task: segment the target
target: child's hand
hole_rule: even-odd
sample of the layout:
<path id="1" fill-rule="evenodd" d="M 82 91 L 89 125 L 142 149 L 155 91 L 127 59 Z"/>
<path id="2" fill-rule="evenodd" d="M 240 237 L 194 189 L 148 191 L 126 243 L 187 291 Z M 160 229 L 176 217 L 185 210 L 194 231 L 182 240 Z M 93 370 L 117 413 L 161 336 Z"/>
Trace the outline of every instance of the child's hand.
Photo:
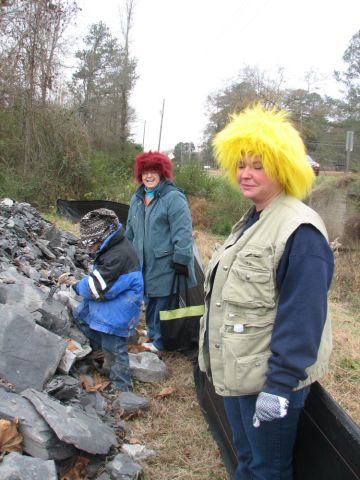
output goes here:
<path id="1" fill-rule="evenodd" d="M 66 285 L 70 286 L 75 284 L 78 281 L 72 275 L 66 272 L 59 276 L 57 283 L 59 287 L 61 285 Z"/>

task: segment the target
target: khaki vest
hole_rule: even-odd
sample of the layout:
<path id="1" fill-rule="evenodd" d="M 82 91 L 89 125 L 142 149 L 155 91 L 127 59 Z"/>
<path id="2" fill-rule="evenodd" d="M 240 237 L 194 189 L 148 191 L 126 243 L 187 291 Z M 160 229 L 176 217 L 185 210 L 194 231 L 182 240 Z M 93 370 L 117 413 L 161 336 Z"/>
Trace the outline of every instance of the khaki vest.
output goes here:
<path id="1" fill-rule="evenodd" d="M 268 359 L 271 355 L 270 344 L 272 331 L 277 309 L 278 293 L 276 289 L 276 271 L 289 237 L 302 224 L 312 224 L 327 238 L 325 225 L 318 214 L 300 201 L 281 192 L 262 212 L 258 221 L 244 232 L 240 239 L 236 241 L 252 209 L 236 224 L 227 240 L 213 255 L 206 274 L 205 282 L 206 310 L 200 326 L 199 357 L 200 370 L 207 372 L 218 394 L 228 396 L 254 394 L 262 390 L 265 385 Z M 328 314 L 323 332 L 316 362 L 306 370 L 308 375 L 306 380 L 300 381 L 296 389 L 302 388 L 320 378 L 326 372 L 332 347 L 330 319 Z M 209 351 L 204 347 L 205 319 L 210 313 L 209 332 Z"/>

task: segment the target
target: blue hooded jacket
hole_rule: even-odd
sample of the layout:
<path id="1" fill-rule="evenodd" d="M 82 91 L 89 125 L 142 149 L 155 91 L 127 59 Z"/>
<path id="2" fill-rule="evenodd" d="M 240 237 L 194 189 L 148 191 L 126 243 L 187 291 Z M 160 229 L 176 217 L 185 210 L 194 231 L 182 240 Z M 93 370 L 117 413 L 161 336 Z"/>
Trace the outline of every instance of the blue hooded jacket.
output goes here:
<path id="1" fill-rule="evenodd" d="M 113 232 L 103 241 L 96 254 L 92 273 L 81 280 L 73 287 L 77 294 L 83 297 L 83 301 L 76 309 L 75 316 L 87 324 L 92 329 L 100 332 L 112 334 L 123 337 L 131 336 L 138 322 L 143 298 L 143 282 L 140 262 L 130 242 L 125 237 L 121 223 L 117 230 Z"/>

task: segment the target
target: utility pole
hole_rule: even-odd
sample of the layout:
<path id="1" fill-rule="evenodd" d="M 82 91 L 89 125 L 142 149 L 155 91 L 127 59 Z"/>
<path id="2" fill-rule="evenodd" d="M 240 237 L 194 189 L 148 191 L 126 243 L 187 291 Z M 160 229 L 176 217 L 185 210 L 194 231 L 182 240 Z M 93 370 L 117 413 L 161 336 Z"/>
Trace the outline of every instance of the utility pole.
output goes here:
<path id="1" fill-rule="evenodd" d="M 159 136 L 158 147 L 158 151 L 160 151 L 161 137 L 162 131 L 163 119 L 164 113 L 165 99 L 163 99 L 163 101 L 161 113 L 161 118 L 160 127 Z"/>
<path id="2" fill-rule="evenodd" d="M 352 131 L 347 131 L 346 136 L 346 172 L 348 172 L 350 168 L 350 159 L 351 153 L 353 150 L 353 146 L 354 132 Z"/>
<path id="3" fill-rule="evenodd" d="M 142 147 L 144 151 L 145 132 L 146 128 L 146 120 L 144 120 L 143 134 Z"/>

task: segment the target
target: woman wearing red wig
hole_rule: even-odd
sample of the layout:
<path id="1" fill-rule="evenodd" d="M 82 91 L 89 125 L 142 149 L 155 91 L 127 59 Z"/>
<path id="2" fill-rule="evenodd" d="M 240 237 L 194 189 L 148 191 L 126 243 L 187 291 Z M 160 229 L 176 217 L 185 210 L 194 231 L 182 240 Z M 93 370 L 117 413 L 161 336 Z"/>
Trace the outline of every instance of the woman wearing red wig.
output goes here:
<path id="1" fill-rule="evenodd" d="M 147 336 L 153 341 L 143 344 L 146 349 L 153 352 L 163 350 L 163 345 L 160 328 L 159 312 L 167 308 L 173 280 L 175 273 L 179 273 L 187 277 L 188 288 L 195 286 L 194 260 L 192 242 L 192 225 L 190 212 L 184 193 L 172 183 L 172 163 L 168 157 L 158 152 L 146 152 L 135 157 L 134 176 L 140 186 L 131 199 L 126 232 L 126 236 L 132 243 L 143 265 L 144 289 L 144 299 L 146 311 Z"/>

